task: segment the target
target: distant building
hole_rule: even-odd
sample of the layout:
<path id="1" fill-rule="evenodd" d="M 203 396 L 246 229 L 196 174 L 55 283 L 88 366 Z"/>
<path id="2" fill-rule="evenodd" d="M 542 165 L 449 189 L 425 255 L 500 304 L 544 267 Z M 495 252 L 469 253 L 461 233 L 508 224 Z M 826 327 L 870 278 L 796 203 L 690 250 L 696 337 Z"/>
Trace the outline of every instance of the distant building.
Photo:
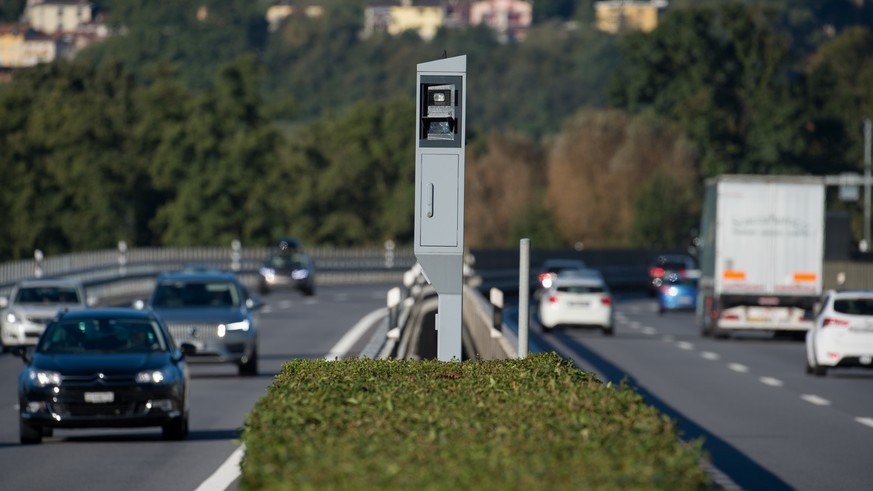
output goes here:
<path id="1" fill-rule="evenodd" d="M 0 24 L 0 68 L 16 68 L 29 67 L 53 61 L 62 50 L 59 46 L 59 40 L 36 31 L 26 24 Z"/>
<path id="2" fill-rule="evenodd" d="M 660 15 L 665 11 L 669 3 L 665 0 L 638 1 L 634 0 L 607 0 L 594 2 L 597 28 L 602 31 L 615 34 L 621 32 L 637 30 L 645 32 L 649 32 L 657 28 Z"/>
<path id="3" fill-rule="evenodd" d="M 472 2 L 469 13 L 469 25 L 485 24 L 496 33 L 501 42 L 524 40 L 532 22 L 532 5 L 529 1 L 517 0 L 486 0 Z"/>
<path id="4" fill-rule="evenodd" d="M 402 1 L 375 2 L 364 9 L 364 29 L 361 36 L 367 38 L 376 32 L 386 32 L 392 35 L 396 35 L 408 31 L 414 31 L 423 39 L 427 41 L 431 40 L 442 25 L 445 14 L 444 0 L 400 0 Z"/>
<path id="5" fill-rule="evenodd" d="M 532 5 L 530 1 L 520 0 L 485 0 L 481 1 L 461 0 L 410 0 L 388 1 L 383 0 L 370 3 L 365 9 L 362 37 L 366 38 L 377 32 L 383 32 L 394 35 L 413 30 L 424 40 L 431 40 L 440 28 L 462 28 L 472 25 L 484 24 L 494 31 L 501 41 L 512 41 L 523 40 L 532 22 Z"/>
<path id="6" fill-rule="evenodd" d="M 92 6 L 85 0 L 29 0 L 26 6 L 22 21 L 28 24 L 36 30 L 47 34 L 68 33 L 73 33 L 82 25 L 92 21 Z"/>
<path id="7" fill-rule="evenodd" d="M 269 31 L 276 31 L 284 20 L 289 17 L 295 15 L 302 15 L 311 18 L 321 17 L 324 13 L 324 7 L 318 4 L 301 2 L 293 2 L 288 0 L 284 0 L 278 2 L 267 9 L 266 16 Z"/>

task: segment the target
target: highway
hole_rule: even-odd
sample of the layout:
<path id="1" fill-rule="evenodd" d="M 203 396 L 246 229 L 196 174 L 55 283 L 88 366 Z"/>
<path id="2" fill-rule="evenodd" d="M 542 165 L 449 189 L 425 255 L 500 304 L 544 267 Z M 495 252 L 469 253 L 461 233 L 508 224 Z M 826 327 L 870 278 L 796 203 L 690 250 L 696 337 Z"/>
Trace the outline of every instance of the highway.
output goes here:
<path id="1" fill-rule="evenodd" d="M 161 441 L 159 428 L 55 430 L 54 436 L 35 446 L 21 446 L 18 441 L 16 381 L 23 364 L 21 360 L 9 354 L 0 355 L 0 461 L 4 464 L 0 476 L 0 490 L 54 489 L 99 491 L 140 490 L 195 491 L 237 450 L 239 432 L 244 424 L 246 415 L 263 395 L 285 361 L 294 358 L 318 358 L 326 356 L 339 344 L 347 344 L 351 356 L 363 348 L 368 336 L 362 335 L 358 343 L 350 343 L 346 335 L 362 319 L 385 306 L 386 291 L 395 285 L 323 285 L 314 297 L 304 297 L 296 292 L 277 292 L 265 297 L 268 304 L 262 312 L 259 339 L 260 360 L 259 377 L 239 378 L 235 366 L 213 365 L 192 365 L 190 436 L 182 442 Z"/>
<path id="2" fill-rule="evenodd" d="M 703 438 L 720 484 L 727 489 L 867 490 L 871 476 L 869 452 L 873 439 L 873 371 L 831 371 L 824 379 L 804 374 L 803 342 L 777 339 L 756 332 L 723 341 L 700 337 L 692 313 L 656 314 L 654 300 L 638 295 L 616 301 L 616 336 L 606 337 L 596 330 L 559 329 L 547 334 L 540 333 L 532 310 L 531 351 L 554 350 L 607 381 L 627 383 L 677 423 L 685 439 Z M 238 448 L 238 435 L 248 413 L 289 358 L 315 358 L 346 351 L 353 356 L 366 348 L 371 332 L 353 328 L 384 307 L 386 292 L 395 285 L 321 286 L 316 297 L 306 298 L 295 292 L 278 292 L 266 297 L 268 305 L 262 313 L 260 337 L 260 376 L 252 378 L 237 377 L 235 366 L 192 365 L 191 435 L 183 442 L 162 442 L 158 428 L 107 430 L 58 430 L 40 446 L 23 446 L 18 443 L 16 377 L 23 363 L 9 354 L 0 355 L 0 458 L 4 463 L 0 489 L 38 489 L 61 486 L 68 490 L 197 490 Z M 509 330 L 516 328 L 513 308 L 506 309 Z"/>
<path id="3" fill-rule="evenodd" d="M 765 333 L 745 333 L 723 341 L 701 337 L 692 312 L 657 314 L 654 299 L 638 296 L 616 302 L 616 336 L 607 338 L 597 330 L 570 328 L 543 334 L 537 329 L 535 308 L 531 308 L 531 351 L 554 350 L 583 369 L 597 373 L 602 380 L 631 385 L 652 404 L 677 421 L 685 439 L 704 438 L 705 447 L 717 469 L 716 473 L 725 489 L 870 490 L 872 476 L 870 450 L 873 443 L 873 370 L 832 371 L 824 378 L 809 376 L 804 371 L 804 342 L 776 339 Z M 516 329 L 517 309 L 506 311 Z"/>

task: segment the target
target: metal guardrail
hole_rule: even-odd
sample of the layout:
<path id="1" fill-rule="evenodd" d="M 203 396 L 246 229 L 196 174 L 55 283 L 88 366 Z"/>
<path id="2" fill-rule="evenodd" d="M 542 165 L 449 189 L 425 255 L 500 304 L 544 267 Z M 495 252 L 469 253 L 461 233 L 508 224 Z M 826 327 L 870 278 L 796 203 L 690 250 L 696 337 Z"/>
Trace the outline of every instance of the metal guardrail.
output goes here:
<path id="1" fill-rule="evenodd" d="M 37 250 L 33 258 L 0 264 L 0 295 L 7 295 L 18 281 L 31 278 L 71 278 L 83 282 L 91 294 L 103 298 L 141 295 L 150 291 L 156 276 L 162 272 L 182 269 L 189 265 L 203 265 L 236 272 L 248 286 L 255 286 L 259 268 L 273 249 L 266 247 L 241 248 L 236 241 L 231 247 L 155 248 L 129 248 L 120 246 L 117 250 L 105 250 L 45 257 Z M 400 281 L 404 272 L 411 268 L 416 262 L 412 249 L 396 249 L 392 246 L 383 248 L 316 248 L 307 250 L 315 263 L 316 283 L 367 282 Z"/>

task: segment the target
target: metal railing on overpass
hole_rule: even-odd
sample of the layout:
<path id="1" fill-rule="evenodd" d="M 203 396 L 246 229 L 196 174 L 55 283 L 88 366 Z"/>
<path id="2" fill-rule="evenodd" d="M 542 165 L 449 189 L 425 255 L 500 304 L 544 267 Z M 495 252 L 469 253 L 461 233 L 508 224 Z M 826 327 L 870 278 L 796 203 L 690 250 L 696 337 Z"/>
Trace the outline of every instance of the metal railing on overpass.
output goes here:
<path id="1" fill-rule="evenodd" d="M 251 286 L 256 284 L 258 271 L 273 249 L 266 247 L 242 247 L 236 242 L 229 247 L 187 247 L 119 248 L 46 257 L 38 250 L 33 258 L 0 264 L 0 295 L 7 295 L 18 281 L 31 278 L 67 278 L 79 280 L 88 288 L 89 294 L 102 298 L 138 296 L 149 293 L 157 275 L 165 271 L 179 270 L 192 265 L 212 267 L 236 272 L 243 281 Z M 404 273 L 416 263 L 412 248 L 397 248 L 388 243 L 385 247 L 337 248 L 319 248 L 307 249 L 315 264 L 316 282 L 321 284 L 351 282 L 400 282 Z"/>

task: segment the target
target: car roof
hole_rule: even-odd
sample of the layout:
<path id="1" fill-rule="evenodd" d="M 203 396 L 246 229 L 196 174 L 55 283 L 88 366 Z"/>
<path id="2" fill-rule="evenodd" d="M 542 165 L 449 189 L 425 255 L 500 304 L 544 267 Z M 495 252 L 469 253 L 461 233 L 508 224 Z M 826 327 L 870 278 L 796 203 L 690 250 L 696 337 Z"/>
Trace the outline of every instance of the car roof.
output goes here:
<path id="1" fill-rule="evenodd" d="M 837 298 L 873 298 L 873 290 L 868 290 L 854 289 L 852 290 L 829 290 L 827 295 Z"/>
<path id="2" fill-rule="evenodd" d="M 81 288 L 82 284 L 80 281 L 76 280 L 61 278 L 54 279 L 28 279 L 19 281 L 16 286 L 19 287 L 59 286 L 64 286 Z"/>
<path id="3" fill-rule="evenodd" d="M 193 270 L 191 271 L 186 271 L 164 272 L 159 275 L 158 281 L 181 281 L 200 282 L 220 280 L 237 282 L 236 273 L 221 271 L 207 271 Z"/>
<path id="4" fill-rule="evenodd" d="M 155 317 L 150 311 L 124 307 L 96 307 L 98 308 L 79 309 L 67 311 L 61 314 L 61 318 L 65 320 L 92 319 L 108 319 L 113 318 L 136 319 L 151 319 Z"/>

